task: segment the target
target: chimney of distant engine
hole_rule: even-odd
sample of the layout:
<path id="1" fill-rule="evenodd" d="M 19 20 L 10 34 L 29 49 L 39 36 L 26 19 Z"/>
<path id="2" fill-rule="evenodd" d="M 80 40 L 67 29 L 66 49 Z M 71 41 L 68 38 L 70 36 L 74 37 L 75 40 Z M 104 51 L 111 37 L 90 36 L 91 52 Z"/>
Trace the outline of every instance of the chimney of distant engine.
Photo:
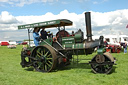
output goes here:
<path id="1" fill-rule="evenodd" d="M 91 23 L 91 19 L 90 12 L 85 12 L 85 18 L 86 26 L 86 30 L 87 36 L 86 34 L 87 38 L 87 41 L 92 41 L 92 36 Z"/>

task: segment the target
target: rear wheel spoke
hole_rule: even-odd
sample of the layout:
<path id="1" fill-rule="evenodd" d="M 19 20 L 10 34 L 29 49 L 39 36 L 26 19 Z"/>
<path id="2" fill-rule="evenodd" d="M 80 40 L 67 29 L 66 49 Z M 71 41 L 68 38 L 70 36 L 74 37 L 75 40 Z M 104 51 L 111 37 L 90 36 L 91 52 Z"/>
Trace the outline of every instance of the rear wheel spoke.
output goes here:
<path id="1" fill-rule="evenodd" d="M 50 53 L 47 57 L 46 55 L 47 58 L 51 56 L 51 55 Z"/>
<path id="2" fill-rule="evenodd" d="M 43 55 L 47 56 L 46 57 L 47 57 L 48 53 L 49 53 L 49 51 Z"/>
<path id="3" fill-rule="evenodd" d="M 49 60 L 48 63 L 52 64 L 51 60 L 50 62 Z"/>
<path id="4" fill-rule="evenodd" d="M 37 50 L 37 54 L 40 54 L 42 57 L 42 54 L 38 51 Z"/>
<path id="5" fill-rule="evenodd" d="M 47 58 L 47 60 L 52 60 L 52 58 Z"/>
<path id="6" fill-rule="evenodd" d="M 47 71 L 47 65 L 45 63 L 45 71 Z"/>

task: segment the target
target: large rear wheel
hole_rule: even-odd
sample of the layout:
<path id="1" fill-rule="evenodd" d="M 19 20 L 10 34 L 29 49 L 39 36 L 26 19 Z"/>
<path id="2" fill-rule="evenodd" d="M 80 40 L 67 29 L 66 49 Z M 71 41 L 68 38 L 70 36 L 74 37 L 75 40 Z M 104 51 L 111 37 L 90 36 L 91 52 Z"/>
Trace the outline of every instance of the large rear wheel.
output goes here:
<path id="1" fill-rule="evenodd" d="M 32 61 L 36 63 L 33 63 L 34 68 L 38 71 L 41 72 L 49 72 L 53 70 L 54 69 L 55 69 L 57 61 L 56 60 L 57 58 L 55 50 L 53 50 L 50 46 L 46 45 L 42 46 L 38 46 L 32 51 L 32 55 L 31 56 L 37 59 Z"/>

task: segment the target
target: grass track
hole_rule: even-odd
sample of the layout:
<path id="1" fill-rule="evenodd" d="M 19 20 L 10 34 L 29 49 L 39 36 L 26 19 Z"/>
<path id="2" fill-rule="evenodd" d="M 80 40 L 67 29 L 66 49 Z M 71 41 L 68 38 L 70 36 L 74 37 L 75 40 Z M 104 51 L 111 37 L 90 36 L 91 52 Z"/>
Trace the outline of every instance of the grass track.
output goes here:
<path id="1" fill-rule="evenodd" d="M 5 46 L 0 46 L 0 85 L 128 85 L 128 52 L 127 54 L 119 53 L 115 53 L 111 54 L 117 59 L 117 65 L 114 66 L 114 69 L 111 74 L 108 75 L 104 74 L 96 74 L 92 73 L 90 66 L 86 64 L 82 64 L 89 61 L 87 60 L 81 60 L 78 64 L 74 62 L 74 65 L 73 63 L 70 65 L 59 70 L 49 73 L 43 73 L 34 71 L 32 68 L 22 68 L 20 65 L 20 53 L 22 46 L 17 46 L 17 48 L 15 49 L 9 49 Z M 86 56 L 79 56 L 79 59 L 90 59 L 97 53 L 93 53 L 93 54 Z"/>

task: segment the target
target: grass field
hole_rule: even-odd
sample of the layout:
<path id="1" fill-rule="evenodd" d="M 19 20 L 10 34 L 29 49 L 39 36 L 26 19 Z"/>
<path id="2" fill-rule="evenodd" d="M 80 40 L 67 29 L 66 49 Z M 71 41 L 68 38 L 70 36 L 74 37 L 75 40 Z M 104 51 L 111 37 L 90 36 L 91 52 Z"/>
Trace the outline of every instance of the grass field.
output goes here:
<path id="1" fill-rule="evenodd" d="M 63 68 L 64 69 L 57 70 L 53 72 L 49 73 L 43 73 L 34 71 L 32 68 L 22 68 L 20 65 L 20 53 L 22 46 L 17 46 L 17 48 L 15 49 L 9 49 L 5 46 L 0 46 L 0 85 L 128 85 L 128 52 L 127 54 L 119 53 L 115 53 L 111 54 L 117 59 L 117 65 L 115 65 L 113 71 L 112 69 L 112 73 L 107 75 L 105 74 L 96 74 L 92 73 L 90 66 L 86 64 L 82 64 L 85 62 L 89 62 L 88 61 L 89 58 L 90 60 L 96 53 L 91 54 L 93 55 L 83 56 L 79 56 L 79 59 L 87 59 L 87 60 L 82 60 L 77 64 L 75 62 L 68 66 Z"/>

